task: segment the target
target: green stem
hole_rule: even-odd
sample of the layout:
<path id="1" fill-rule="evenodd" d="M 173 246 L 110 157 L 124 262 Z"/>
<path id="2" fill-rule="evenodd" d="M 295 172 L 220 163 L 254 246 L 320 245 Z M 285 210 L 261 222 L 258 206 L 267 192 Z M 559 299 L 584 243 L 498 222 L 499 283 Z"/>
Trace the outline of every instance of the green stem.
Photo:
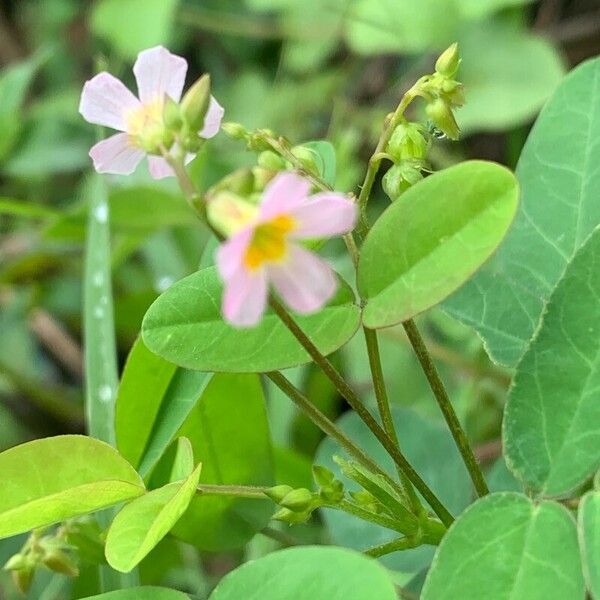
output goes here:
<path id="1" fill-rule="evenodd" d="M 227 485 L 222 485 L 202 484 L 197 486 L 197 493 L 204 495 L 218 495 L 233 496 L 245 498 L 263 499 L 267 499 L 265 493 L 268 488 L 259 486 Z"/>
<path id="2" fill-rule="evenodd" d="M 415 548 L 421 544 L 421 540 L 419 540 L 418 536 L 406 536 L 380 545 L 374 546 L 364 551 L 365 555 L 376 558 L 395 552 Z"/>
<path id="3" fill-rule="evenodd" d="M 302 545 L 302 542 L 298 540 L 284 531 L 282 531 L 273 527 L 266 526 L 259 532 L 263 535 L 277 542 L 286 547 L 290 547 Z"/>
<path id="4" fill-rule="evenodd" d="M 270 304 L 274 311 L 306 350 L 313 360 L 323 371 L 332 382 L 341 395 L 364 422 L 386 450 L 396 464 L 404 473 L 426 500 L 445 525 L 449 526 L 454 521 L 452 516 L 394 443 L 362 403 L 356 394 L 340 375 L 330 361 L 322 355 L 310 339 L 276 298 L 270 298 Z"/>
<path id="5" fill-rule="evenodd" d="M 477 493 L 480 497 L 488 494 L 489 490 L 481 469 L 455 412 L 443 383 L 424 342 L 414 322 L 410 320 L 404 323 L 404 328 L 416 354 L 431 388 L 459 450 L 475 487 Z"/>
<path id="6" fill-rule="evenodd" d="M 399 450 L 400 448 L 398 438 L 391 411 L 383 373 L 376 331 L 364 327 L 363 329 L 377 404 L 384 430 L 394 443 Z M 400 479 L 404 488 L 414 514 L 418 514 L 422 512 L 422 506 L 409 479 L 401 469 L 397 468 Z"/>
<path id="7" fill-rule="evenodd" d="M 325 508 L 330 508 L 340 510 L 364 520 L 374 523 L 385 528 L 400 532 L 401 533 L 406 533 L 396 520 L 383 514 L 378 514 L 365 509 L 346 500 L 342 500 L 338 505 L 325 505 Z"/>
<path id="8" fill-rule="evenodd" d="M 377 474 L 381 475 L 404 499 L 406 494 L 403 489 L 357 445 L 307 398 L 304 394 L 289 381 L 282 373 L 275 371 L 265 375 L 302 410 L 314 424 L 318 427 L 327 435 L 338 442 L 350 455 L 366 468 Z"/>

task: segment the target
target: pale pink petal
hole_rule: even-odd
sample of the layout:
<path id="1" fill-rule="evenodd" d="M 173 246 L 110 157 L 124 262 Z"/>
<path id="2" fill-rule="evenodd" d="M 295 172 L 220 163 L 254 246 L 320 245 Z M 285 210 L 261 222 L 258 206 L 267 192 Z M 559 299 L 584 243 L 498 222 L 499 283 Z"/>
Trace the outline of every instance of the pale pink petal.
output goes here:
<path id="1" fill-rule="evenodd" d="M 79 110 L 85 120 L 91 123 L 122 131 L 126 131 L 125 115 L 140 106 L 140 102 L 126 87 L 121 81 L 108 73 L 102 72 L 85 83 L 83 89 L 80 101 Z"/>
<path id="2" fill-rule="evenodd" d="M 267 277 L 264 268 L 251 272 L 240 266 L 230 279 L 226 281 L 223 294 L 222 307 L 223 317 L 232 324 L 241 327 L 250 327 L 256 325 L 265 311 L 268 295 Z"/>
<path id="3" fill-rule="evenodd" d="M 318 311 L 333 297 L 337 287 L 337 280 L 330 266 L 318 256 L 295 244 L 290 244 L 288 248 L 288 256 L 284 262 L 271 264 L 267 267 L 269 277 L 278 293 L 289 307 L 295 311 L 306 314 Z"/>
<path id="4" fill-rule="evenodd" d="M 213 137 L 218 133 L 224 113 L 224 109 L 213 96 L 211 96 L 209 105 L 202 130 L 199 132 L 199 136 L 205 139 L 209 139 Z"/>
<path id="5" fill-rule="evenodd" d="M 221 244 L 217 249 L 215 257 L 217 266 L 222 279 L 225 281 L 229 280 L 238 270 L 242 266 L 246 250 L 252 238 L 253 232 L 253 228 L 246 228 L 233 236 Z"/>
<path id="6" fill-rule="evenodd" d="M 311 187 L 310 182 L 296 173 L 289 171 L 278 174 L 269 184 L 265 190 L 260 208 L 259 221 L 268 221 L 281 214 L 288 214 L 305 202 Z"/>
<path id="7" fill-rule="evenodd" d="M 171 167 L 163 157 L 154 155 L 148 156 L 149 172 L 153 179 L 157 180 L 176 175 Z M 187 153 L 185 160 L 186 165 L 195 158 L 195 154 L 191 154 Z"/>
<path id="8" fill-rule="evenodd" d="M 89 155 L 93 161 L 95 170 L 100 173 L 107 173 L 125 175 L 133 173 L 144 155 L 143 151 L 129 143 L 128 135 L 124 133 L 118 133 L 98 143 L 91 148 Z"/>
<path id="9" fill-rule="evenodd" d="M 356 222 L 358 213 L 356 204 L 347 197 L 341 194 L 333 192 L 326 192 L 313 195 L 302 204 L 294 208 L 290 213 L 296 222 L 296 228 L 290 233 L 290 237 L 297 239 L 315 239 L 342 235 L 352 230 Z"/>
<path id="10" fill-rule="evenodd" d="M 162 97 L 166 94 L 178 103 L 181 98 L 187 70 L 187 62 L 184 58 L 174 55 L 162 46 L 159 46 L 140 52 L 133 68 L 134 74 L 137 82 L 139 97 L 143 104 Z"/>

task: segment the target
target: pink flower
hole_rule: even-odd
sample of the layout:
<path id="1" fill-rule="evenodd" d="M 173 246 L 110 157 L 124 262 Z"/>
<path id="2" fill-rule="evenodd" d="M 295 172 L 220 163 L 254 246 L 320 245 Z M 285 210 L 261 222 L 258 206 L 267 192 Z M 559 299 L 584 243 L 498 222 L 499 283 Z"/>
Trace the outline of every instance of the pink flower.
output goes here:
<path id="1" fill-rule="evenodd" d="M 270 284 L 288 306 L 296 312 L 306 314 L 318 311 L 334 296 L 338 281 L 328 264 L 296 241 L 321 238 L 345 234 L 353 229 L 357 216 L 356 204 L 342 194 L 332 192 L 318 193 L 309 197 L 311 183 L 291 171 L 276 176 L 266 189 L 258 213 L 251 223 L 236 233 L 217 249 L 217 266 L 224 283 L 222 310 L 226 320 L 237 326 L 251 326 L 258 323 L 266 307 Z"/>
<path id="2" fill-rule="evenodd" d="M 146 154 L 141 136 L 162 135 L 165 130 L 163 119 L 163 108 L 166 94 L 176 102 L 181 100 L 187 69 L 187 60 L 171 53 L 163 47 L 159 46 L 140 52 L 133 68 L 137 84 L 139 99 L 134 96 L 121 81 L 106 72 L 100 73 L 85 83 L 81 97 L 79 111 L 88 122 L 116 129 L 120 132 L 94 145 L 89 152 L 97 172 L 127 175 L 131 174 Z M 213 137 L 219 130 L 224 110 L 212 96 L 210 104 L 200 136 L 206 139 Z M 164 158 L 160 156 L 148 155 L 149 171 L 154 179 L 159 179 L 173 175 L 173 171 Z M 195 155 L 188 155 L 188 162 Z"/>

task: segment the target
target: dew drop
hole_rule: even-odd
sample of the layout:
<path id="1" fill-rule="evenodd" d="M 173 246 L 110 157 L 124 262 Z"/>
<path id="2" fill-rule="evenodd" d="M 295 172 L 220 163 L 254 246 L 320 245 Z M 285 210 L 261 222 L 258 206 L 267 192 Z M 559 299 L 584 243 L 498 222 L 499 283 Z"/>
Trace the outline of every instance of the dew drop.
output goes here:
<path id="1" fill-rule="evenodd" d="M 106 223 L 108 218 L 108 207 L 105 202 L 95 207 L 94 211 L 94 215 L 96 219 L 99 223 Z"/>
<path id="2" fill-rule="evenodd" d="M 112 389 L 110 385 L 104 385 L 99 388 L 98 393 L 99 398 L 101 402 L 106 403 L 110 402 L 112 400 L 113 394 Z"/>

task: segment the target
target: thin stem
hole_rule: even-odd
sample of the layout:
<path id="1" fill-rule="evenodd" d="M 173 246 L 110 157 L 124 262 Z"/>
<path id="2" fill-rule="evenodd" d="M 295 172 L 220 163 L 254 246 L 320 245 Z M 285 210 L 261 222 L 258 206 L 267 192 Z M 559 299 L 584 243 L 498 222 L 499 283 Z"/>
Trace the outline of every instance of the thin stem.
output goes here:
<path id="1" fill-rule="evenodd" d="M 398 438 L 391 411 L 383 373 L 376 331 L 364 327 L 363 330 L 366 344 L 373 384 L 379 412 L 384 430 L 394 443 L 399 450 L 400 448 Z M 398 466 L 397 470 L 401 481 L 414 513 L 419 514 L 422 510 L 422 506 L 410 481 L 403 471 Z"/>
<path id="2" fill-rule="evenodd" d="M 480 497 L 488 494 L 489 490 L 480 467 L 452 405 L 444 385 L 419 332 L 413 320 L 404 322 L 404 328 L 416 354 L 436 399 L 463 459 L 475 487 L 477 493 Z"/>
<path id="3" fill-rule="evenodd" d="M 402 533 L 406 533 L 398 524 L 394 519 L 383 514 L 378 514 L 365 509 L 346 500 L 342 500 L 338 505 L 325 505 L 325 508 L 330 508 L 340 510 L 364 520 L 374 523 L 383 527 L 389 529 Z"/>
<path id="4" fill-rule="evenodd" d="M 265 493 L 268 488 L 259 486 L 229 485 L 222 485 L 202 484 L 197 486 L 197 493 L 204 495 L 217 495 L 234 496 L 243 498 L 268 499 Z"/>
<path id="5" fill-rule="evenodd" d="M 289 547 L 302 545 L 302 542 L 301 542 L 286 532 L 272 527 L 266 526 L 259 532 L 263 535 L 271 539 L 276 541 L 284 546 Z"/>
<path id="6" fill-rule="evenodd" d="M 409 536 L 405 537 L 402 537 L 395 540 L 372 547 L 363 552 L 368 556 L 376 558 L 398 551 L 414 548 L 420 545 L 420 540 L 416 537 Z"/>
<path id="7" fill-rule="evenodd" d="M 338 442 L 350 455 L 366 468 L 377 474 L 381 475 L 404 499 L 406 494 L 403 489 L 357 445 L 323 413 L 297 388 L 280 372 L 274 371 L 265 375 L 300 408 L 308 417 L 317 426 L 327 435 Z"/>
<path id="8" fill-rule="evenodd" d="M 394 443 L 377 422 L 352 389 L 341 376 L 330 361 L 324 356 L 320 352 L 277 299 L 271 298 L 270 305 L 282 321 L 306 350 L 313 360 L 323 371 L 332 382 L 341 395 L 365 423 L 386 450 L 396 464 L 404 473 L 426 500 L 445 525 L 449 525 L 454 521 L 452 516 Z"/>

